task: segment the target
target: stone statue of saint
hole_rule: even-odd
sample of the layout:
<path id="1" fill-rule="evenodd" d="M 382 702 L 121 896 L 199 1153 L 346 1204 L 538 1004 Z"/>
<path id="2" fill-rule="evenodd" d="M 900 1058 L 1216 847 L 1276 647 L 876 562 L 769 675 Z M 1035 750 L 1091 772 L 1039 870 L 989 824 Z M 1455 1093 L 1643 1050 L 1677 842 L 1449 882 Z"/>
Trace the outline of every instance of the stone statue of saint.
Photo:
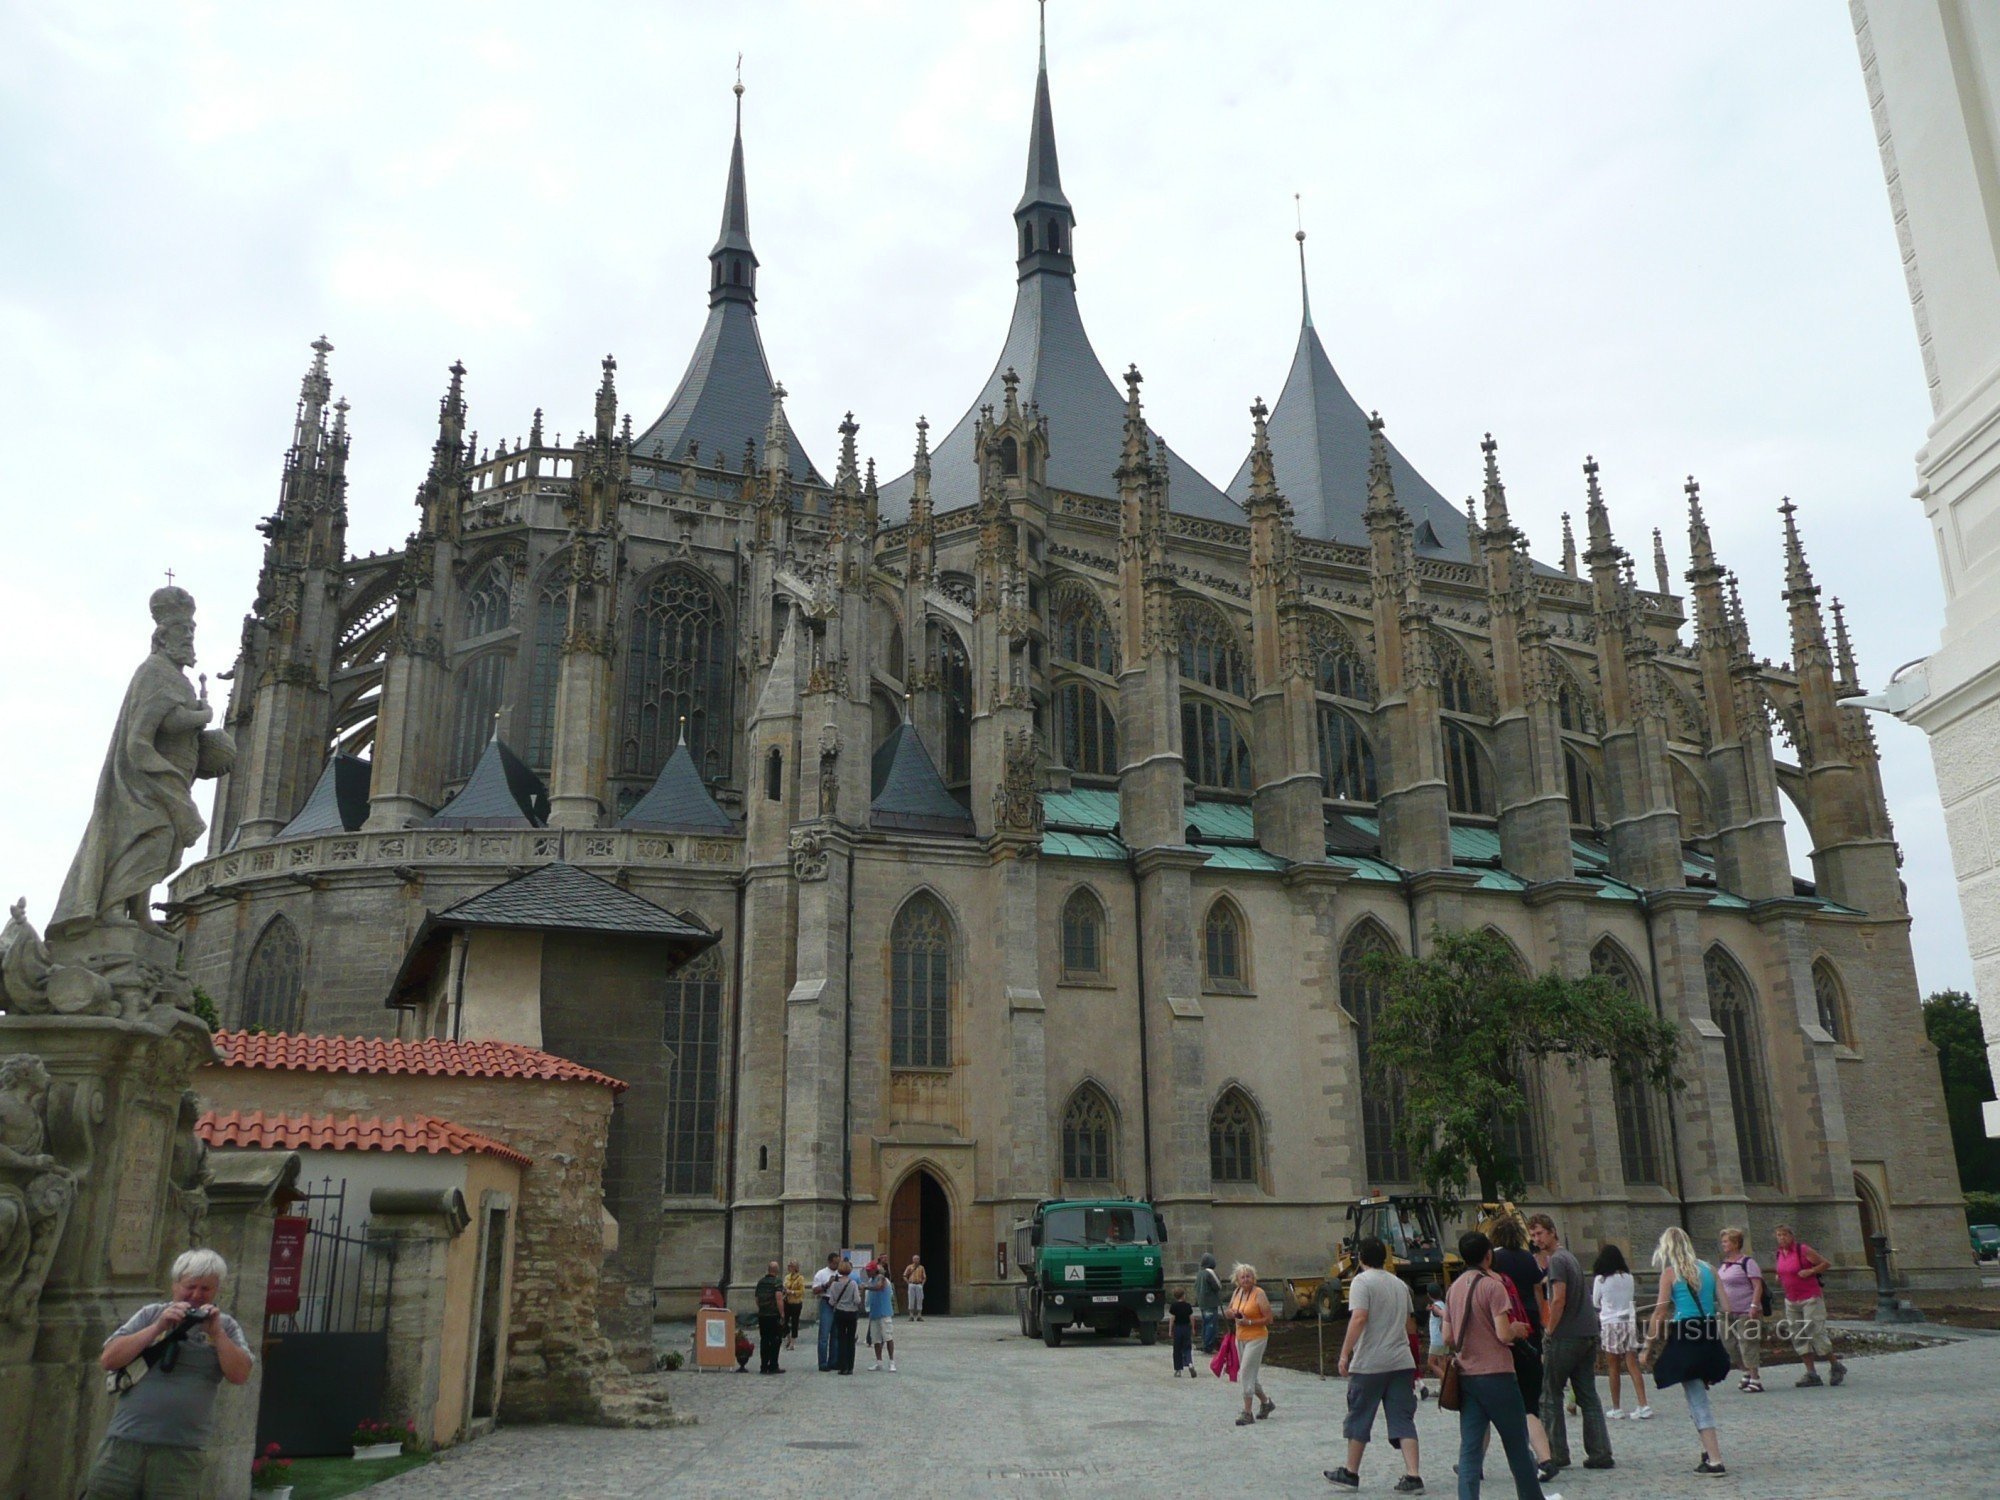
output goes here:
<path id="1" fill-rule="evenodd" d="M 101 924 L 130 921 L 156 931 L 149 905 L 152 888 L 169 877 L 206 827 L 189 792 L 195 778 L 221 776 L 233 762 L 235 746 L 225 731 L 207 728 L 213 716 L 204 685 L 199 694 L 184 674 L 194 663 L 194 600 L 185 590 L 171 586 L 154 591 L 149 604 L 156 626 L 150 657 L 137 669 L 126 692 L 101 773 L 89 823 L 49 925 L 50 939 L 73 937 Z"/>
<path id="2" fill-rule="evenodd" d="M 0 1062 L 0 1322 L 23 1320 L 37 1303 L 46 1273 L 76 1193 L 76 1175 L 47 1152 L 46 1110 L 51 1080 L 39 1056 L 19 1053 Z"/>

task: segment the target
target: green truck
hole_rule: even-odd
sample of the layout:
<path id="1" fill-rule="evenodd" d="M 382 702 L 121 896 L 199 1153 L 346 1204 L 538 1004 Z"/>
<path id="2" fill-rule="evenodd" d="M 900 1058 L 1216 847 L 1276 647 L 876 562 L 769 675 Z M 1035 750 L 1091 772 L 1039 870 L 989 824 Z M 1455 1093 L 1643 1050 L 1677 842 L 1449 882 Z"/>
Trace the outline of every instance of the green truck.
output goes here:
<path id="1" fill-rule="evenodd" d="M 1086 1327 L 1100 1333 L 1120 1336 L 1136 1331 L 1142 1344 L 1155 1344 L 1166 1303 L 1164 1279 L 1166 1223 L 1150 1203 L 1129 1198 L 1046 1200 L 1013 1227 L 1013 1256 L 1023 1279 L 1016 1293 L 1022 1335 L 1041 1338 L 1049 1347 L 1059 1346 L 1065 1330 Z"/>

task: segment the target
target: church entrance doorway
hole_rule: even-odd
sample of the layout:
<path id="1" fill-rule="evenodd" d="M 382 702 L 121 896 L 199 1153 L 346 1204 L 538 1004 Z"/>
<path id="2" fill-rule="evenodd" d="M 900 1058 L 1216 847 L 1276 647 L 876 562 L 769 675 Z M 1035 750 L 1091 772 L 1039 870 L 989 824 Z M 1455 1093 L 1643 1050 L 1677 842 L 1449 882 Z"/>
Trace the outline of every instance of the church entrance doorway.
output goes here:
<path id="1" fill-rule="evenodd" d="M 1878 1256 L 1874 1236 L 1885 1232 L 1883 1215 L 1880 1203 L 1870 1183 L 1858 1174 L 1854 1180 L 1858 1203 L 1860 1223 L 1864 1251 L 1871 1273 L 1875 1273 Z"/>
<path id="2" fill-rule="evenodd" d="M 899 1279 L 913 1254 L 919 1255 L 927 1272 L 925 1315 L 949 1313 L 951 1293 L 951 1214 L 949 1197 L 932 1173 L 920 1168 L 905 1177 L 892 1198 L 890 1220 L 890 1260 L 892 1276 Z"/>

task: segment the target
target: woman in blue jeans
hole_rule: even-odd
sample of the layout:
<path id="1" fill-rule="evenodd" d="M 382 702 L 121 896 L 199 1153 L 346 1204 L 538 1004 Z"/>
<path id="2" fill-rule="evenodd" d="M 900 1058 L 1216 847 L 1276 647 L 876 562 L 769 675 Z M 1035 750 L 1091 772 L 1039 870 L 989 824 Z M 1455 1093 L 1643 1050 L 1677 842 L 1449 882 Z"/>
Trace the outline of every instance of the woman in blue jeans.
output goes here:
<path id="1" fill-rule="evenodd" d="M 1689 1234 L 1675 1225 L 1662 1233 L 1651 1261 L 1660 1271 L 1657 1299 L 1646 1329 L 1649 1357 L 1664 1333 L 1656 1358 L 1642 1357 L 1642 1367 L 1652 1368 L 1656 1390 L 1680 1384 L 1703 1450 L 1696 1474 L 1720 1477 L 1727 1472 L 1721 1457 L 1716 1422 L 1707 1387 L 1727 1379 L 1731 1365 L 1721 1340 L 1717 1275 L 1712 1267 L 1697 1259 Z"/>
<path id="2" fill-rule="evenodd" d="M 1460 1456 L 1458 1466 L 1458 1500 L 1478 1500 L 1481 1488 L 1482 1452 L 1489 1426 L 1498 1433 L 1514 1482 L 1517 1500 L 1562 1500 L 1542 1489 L 1527 1429 L 1527 1414 L 1515 1372 L 1512 1346 L 1532 1333 L 1528 1325 L 1514 1319 L 1504 1280 L 1492 1268 L 1493 1245 L 1484 1233 L 1473 1232 L 1460 1237 L 1459 1248 L 1466 1270 L 1452 1282 L 1446 1302 L 1444 1332 L 1460 1370 Z"/>

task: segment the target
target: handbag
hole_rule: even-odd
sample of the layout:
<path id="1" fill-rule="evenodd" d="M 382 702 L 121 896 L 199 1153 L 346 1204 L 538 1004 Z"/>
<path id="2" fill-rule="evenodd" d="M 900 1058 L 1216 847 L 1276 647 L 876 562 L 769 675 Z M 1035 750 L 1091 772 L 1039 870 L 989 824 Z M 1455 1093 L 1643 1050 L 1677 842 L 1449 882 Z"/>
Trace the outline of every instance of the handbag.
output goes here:
<path id="1" fill-rule="evenodd" d="M 1440 1410 L 1458 1413 L 1462 1408 L 1461 1374 L 1455 1351 L 1446 1360 L 1439 1384 L 1437 1403 Z"/>

